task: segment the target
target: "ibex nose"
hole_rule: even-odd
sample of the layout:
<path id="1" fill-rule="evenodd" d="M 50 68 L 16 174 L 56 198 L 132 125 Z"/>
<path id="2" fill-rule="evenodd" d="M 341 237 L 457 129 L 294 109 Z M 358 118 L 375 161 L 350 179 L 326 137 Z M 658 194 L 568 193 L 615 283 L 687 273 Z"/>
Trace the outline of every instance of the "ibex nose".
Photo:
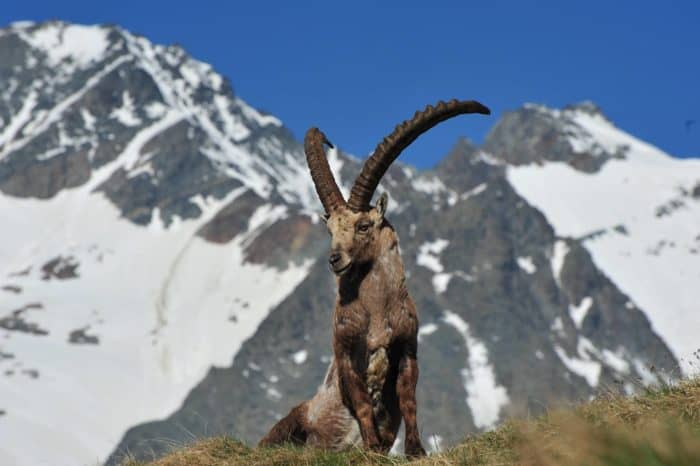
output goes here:
<path id="1" fill-rule="evenodd" d="M 341 254 L 339 253 L 332 253 L 329 257 L 329 262 L 332 266 L 339 262 L 341 259 Z"/>

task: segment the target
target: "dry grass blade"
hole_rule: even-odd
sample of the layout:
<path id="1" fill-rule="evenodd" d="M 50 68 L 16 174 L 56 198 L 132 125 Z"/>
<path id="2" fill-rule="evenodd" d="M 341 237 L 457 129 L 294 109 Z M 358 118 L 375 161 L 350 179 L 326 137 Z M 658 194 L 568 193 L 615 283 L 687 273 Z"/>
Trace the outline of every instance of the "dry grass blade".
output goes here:
<path id="1" fill-rule="evenodd" d="M 662 466 L 666 465 L 693 466 L 700 465 L 700 378 L 652 390 L 631 399 L 608 394 L 569 410 L 552 411 L 534 420 L 509 420 L 495 430 L 470 437 L 455 447 L 438 454 L 412 461 L 400 456 L 386 456 L 361 450 L 353 450 L 340 453 L 293 447 L 258 449 L 251 448 L 229 437 L 217 437 L 201 440 L 150 463 L 127 459 L 121 466 L 186 466 L 291 465 L 314 466 L 366 465 L 389 466 L 403 465 L 422 466 L 455 465 L 509 466 L 562 466 L 569 465 L 612 466 Z"/>

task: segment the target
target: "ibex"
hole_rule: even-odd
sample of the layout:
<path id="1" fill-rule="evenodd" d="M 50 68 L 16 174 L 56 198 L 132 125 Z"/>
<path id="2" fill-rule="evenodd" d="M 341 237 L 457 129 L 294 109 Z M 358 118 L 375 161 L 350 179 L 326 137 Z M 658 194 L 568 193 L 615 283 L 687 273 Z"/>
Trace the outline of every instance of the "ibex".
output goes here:
<path id="1" fill-rule="evenodd" d="M 346 203 L 332 175 L 324 151 L 324 144 L 333 147 L 319 129 L 311 128 L 306 134 L 304 144 L 308 164 L 316 190 L 325 211 L 324 219 L 331 236 L 330 266 L 336 277 L 338 289 L 333 319 L 333 359 L 322 384 L 313 398 L 296 406 L 260 442 L 260 446 L 288 442 L 332 449 L 341 449 L 362 444 L 366 448 L 386 453 L 393 445 L 402 417 L 405 425 L 405 453 L 409 456 L 424 455 L 416 419 L 416 386 L 418 378 L 417 351 L 417 335 L 418 323 L 415 306 L 407 291 L 404 268 L 400 255 L 397 235 L 385 216 L 388 200 L 386 193 L 381 194 L 375 207 L 369 205 L 382 177 L 399 154 L 420 135 L 442 121 L 460 114 L 472 113 L 489 114 L 489 109 L 478 102 L 453 100 L 428 107 L 400 125 L 380 143 L 364 165 Z"/>

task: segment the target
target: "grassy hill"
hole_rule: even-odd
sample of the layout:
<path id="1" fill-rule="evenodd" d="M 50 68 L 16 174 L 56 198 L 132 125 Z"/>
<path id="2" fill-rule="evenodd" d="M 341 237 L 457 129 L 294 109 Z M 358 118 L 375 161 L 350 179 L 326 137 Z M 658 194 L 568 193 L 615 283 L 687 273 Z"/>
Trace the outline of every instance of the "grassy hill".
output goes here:
<path id="1" fill-rule="evenodd" d="M 646 390 L 643 394 L 630 398 L 613 395 L 606 395 L 569 409 L 552 410 L 542 417 L 526 420 L 510 420 L 495 430 L 468 438 L 456 447 L 420 460 L 410 461 L 401 456 L 382 456 L 358 450 L 340 453 L 288 447 L 272 449 L 257 449 L 249 447 L 234 439 L 226 437 L 204 439 L 174 450 L 166 456 L 149 463 L 126 459 L 123 466 L 323 465 L 473 465 L 498 466 L 515 465 L 542 466 L 576 465 L 607 466 L 650 466 L 665 465 L 700 466 L 700 378 L 673 385 Z"/>

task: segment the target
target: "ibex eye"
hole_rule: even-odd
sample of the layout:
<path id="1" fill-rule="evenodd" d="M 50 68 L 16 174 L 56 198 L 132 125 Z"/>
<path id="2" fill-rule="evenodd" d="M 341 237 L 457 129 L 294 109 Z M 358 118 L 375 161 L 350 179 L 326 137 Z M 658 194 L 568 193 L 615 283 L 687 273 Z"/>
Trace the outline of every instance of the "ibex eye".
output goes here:
<path id="1" fill-rule="evenodd" d="M 358 231 L 362 232 L 366 232 L 369 230 L 370 226 L 370 224 L 362 224 L 358 226 Z"/>

